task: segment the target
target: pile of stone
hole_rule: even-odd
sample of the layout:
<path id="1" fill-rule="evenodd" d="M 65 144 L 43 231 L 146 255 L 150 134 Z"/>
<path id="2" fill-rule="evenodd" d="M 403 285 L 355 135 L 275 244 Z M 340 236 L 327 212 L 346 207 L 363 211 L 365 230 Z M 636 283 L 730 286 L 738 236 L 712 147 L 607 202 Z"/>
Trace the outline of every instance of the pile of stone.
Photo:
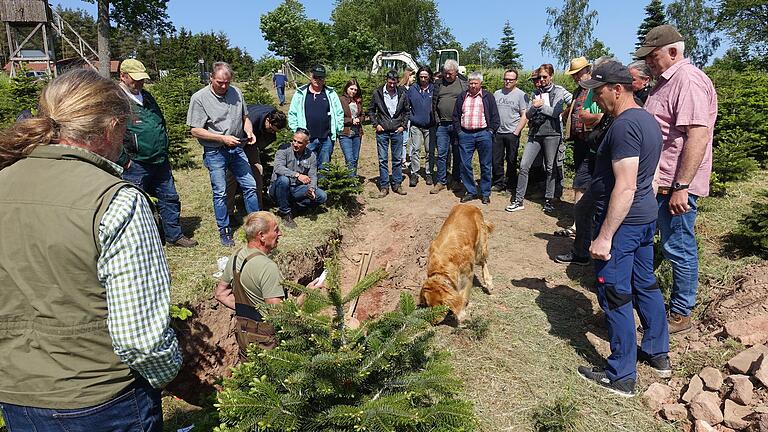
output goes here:
<path id="1" fill-rule="evenodd" d="M 765 399 L 768 387 L 768 346 L 764 345 L 768 338 L 768 328 L 753 318 L 749 323 L 742 322 L 730 323 L 725 326 L 725 332 L 728 336 L 740 341 L 746 346 L 753 345 L 736 355 L 728 361 L 724 368 L 729 374 L 725 375 L 718 369 L 711 367 L 705 367 L 677 392 L 672 386 L 659 383 L 651 384 L 643 395 L 644 402 L 662 418 L 677 423 L 686 431 L 696 432 L 733 431 L 768 432 L 768 403 Z"/>

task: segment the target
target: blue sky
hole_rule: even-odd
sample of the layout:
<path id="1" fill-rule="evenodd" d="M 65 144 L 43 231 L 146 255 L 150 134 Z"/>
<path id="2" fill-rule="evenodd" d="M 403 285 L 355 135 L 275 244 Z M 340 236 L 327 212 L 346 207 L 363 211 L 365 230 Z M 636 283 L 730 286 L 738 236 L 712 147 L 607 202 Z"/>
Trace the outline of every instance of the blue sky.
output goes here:
<path id="1" fill-rule="evenodd" d="M 470 43 L 486 38 L 491 46 L 497 46 L 505 20 L 509 20 L 514 30 L 525 68 L 531 68 L 545 62 L 554 62 L 552 57 L 541 53 L 540 42 L 547 29 L 545 8 L 550 7 L 560 8 L 563 0 L 542 0 L 535 3 L 517 0 L 487 0 L 477 3 L 455 0 L 437 0 L 441 17 L 459 42 L 465 47 Z M 168 13 L 175 27 L 184 27 L 194 32 L 211 31 L 222 31 L 228 35 L 233 45 L 243 48 L 256 59 L 267 52 L 267 43 L 263 40 L 259 27 L 260 15 L 278 6 L 282 0 L 169 0 Z M 591 0 L 590 9 L 598 11 L 598 21 L 594 31 L 594 36 L 603 41 L 621 61 L 628 62 L 636 40 L 636 31 L 644 16 L 644 8 L 650 0 L 622 2 L 607 0 Z M 303 0 L 307 14 L 311 18 L 328 22 L 335 2 L 331 0 Z M 84 8 L 95 16 L 96 12 L 95 6 L 80 0 L 53 0 L 51 4 L 60 3 L 63 7 Z M 722 55 L 726 49 L 721 47 L 716 56 Z M 469 10 L 472 4 L 479 5 L 477 10 Z M 727 39 L 722 45 L 728 45 Z M 662 1 L 666 5 L 670 1 Z"/>

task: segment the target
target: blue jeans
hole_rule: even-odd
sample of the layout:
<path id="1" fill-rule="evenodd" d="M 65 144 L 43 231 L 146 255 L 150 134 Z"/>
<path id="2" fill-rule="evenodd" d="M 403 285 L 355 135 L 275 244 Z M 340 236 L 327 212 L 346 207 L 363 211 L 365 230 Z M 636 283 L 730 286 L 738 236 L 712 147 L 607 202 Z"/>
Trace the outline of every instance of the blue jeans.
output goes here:
<path id="1" fill-rule="evenodd" d="M 326 202 L 327 198 L 327 194 L 322 190 L 318 188 L 315 189 L 315 199 L 311 199 L 306 195 L 309 189 L 309 185 L 299 183 L 297 179 L 290 178 L 282 175 L 278 175 L 275 181 L 271 183 L 268 191 L 269 195 L 277 202 L 280 214 L 287 214 L 291 213 L 291 202 L 295 203 L 298 207 L 303 208 L 318 206 Z"/>
<path id="2" fill-rule="evenodd" d="M 285 87 L 283 86 L 277 86 L 276 90 L 280 105 L 283 105 L 285 102 Z"/>
<path id="3" fill-rule="evenodd" d="M 605 314 L 611 351 L 607 361 L 606 374 L 611 381 L 621 380 L 629 378 L 636 379 L 636 365 L 637 359 L 636 330 L 632 307 L 637 310 L 644 331 L 641 344 L 641 352 L 652 358 L 668 354 L 669 348 L 669 339 L 664 300 L 653 272 L 653 239 L 655 231 L 655 221 L 647 224 L 637 225 L 622 224 L 614 235 L 610 252 L 611 257 L 609 261 L 594 260 L 597 281 L 598 301 Z M 599 233 L 600 226 L 597 222 L 594 231 L 595 238 Z"/>
<path id="4" fill-rule="evenodd" d="M 347 168 L 351 171 L 350 176 L 354 177 L 357 176 L 357 169 L 361 145 L 361 136 L 356 134 L 357 135 L 348 136 L 340 135 L 339 140 L 340 146 L 344 156 Z"/>
<path id="5" fill-rule="evenodd" d="M 493 135 L 490 130 L 485 130 L 470 132 L 460 130 L 458 133 L 459 149 L 461 164 L 461 179 L 468 195 L 487 197 L 491 194 L 492 179 L 493 145 Z M 480 194 L 478 194 L 473 171 L 472 162 L 475 149 L 477 150 L 479 158 L 481 175 L 480 184 Z"/>
<path id="6" fill-rule="evenodd" d="M 452 124 L 441 124 L 437 126 L 436 134 L 437 154 L 437 175 L 436 182 L 444 185 L 447 184 L 447 163 L 450 156 L 452 153 L 452 181 L 460 181 L 459 169 L 461 164 L 460 160 L 457 140 L 457 136 L 454 130 Z"/>
<path id="7" fill-rule="evenodd" d="M 403 134 L 394 132 L 382 132 L 376 134 L 377 149 L 379 162 L 379 189 L 388 188 L 390 184 L 389 167 L 389 162 L 388 158 L 389 152 L 389 147 L 391 147 L 392 159 L 392 169 L 391 184 L 392 188 L 400 187 L 403 180 L 402 168 L 403 150 Z"/>
<path id="8" fill-rule="evenodd" d="M 0 403 L 8 431 L 82 432 L 163 432 L 163 421 L 160 390 L 154 389 L 142 379 L 130 389 L 109 401 L 96 406 L 79 409 L 50 409 L 29 407 Z"/>
<path id="9" fill-rule="evenodd" d="M 318 171 L 322 170 L 330 162 L 333 149 L 333 141 L 329 136 L 323 139 L 315 138 L 310 141 L 307 148 L 315 153 L 317 159 Z"/>
<path id="10" fill-rule="evenodd" d="M 697 244 L 694 231 L 694 226 L 697 214 L 697 196 L 689 194 L 688 199 L 689 211 L 681 215 L 673 216 L 668 209 L 670 195 L 664 195 L 658 194 L 657 199 L 659 206 L 658 225 L 661 236 L 661 242 L 664 258 L 670 261 L 673 271 L 673 282 L 670 299 L 670 312 L 689 317 L 695 305 L 698 285 L 698 257 Z"/>
<path id="11" fill-rule="evenodd" d="M 220 230 L 229 227 L 229 217 L 226 204 L 226 172 L 228 168 L 240 186 L 247 213 L 259 211 L 259 207 L 256 186 L 247 158 L 241 146 L 233 147 L 221 147 L 204 147 L 203 161 L 205 166 L 209 171 L 213 200 L 213 206 L 217 224 Z"/>
<path id="12" fill-rule="evenodd" d="M 150 195 L 158 199 L 157 206 L 162 220 L 165 237 L 168 242 L 174 242 L 183 236 L 179 222 L 180 214 L 180 200 L 176 189 L 169 162 L 167 160 L 162 164 L 148 164 L 132 160 L 130 167 L 123 172 L 123 179 L 139 187 Z"/>

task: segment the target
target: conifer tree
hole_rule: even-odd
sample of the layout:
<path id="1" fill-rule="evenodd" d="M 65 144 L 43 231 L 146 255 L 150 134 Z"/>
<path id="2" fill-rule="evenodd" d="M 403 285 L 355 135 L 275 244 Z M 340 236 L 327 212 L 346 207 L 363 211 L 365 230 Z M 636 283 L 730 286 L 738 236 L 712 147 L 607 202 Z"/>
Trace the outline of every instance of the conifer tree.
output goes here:
<path id="1" fill-rule="evenodd" d="M 513 68 L 518 70 L 522 69 L 522 56 L 517 50 L 517 43 L 515 39 L 514 33 L 509 21 L 507 20 L 502 30 L 503 36 L 500 41 L 498 49 L 496 51 L 496 62 L 505 68 Z"/>
<path id="2" fill-rule="evenodd" d="M 445 352 L 435 350 L 432 345 L 434 334 L 433 324 L 442 320 L 448 312 L 446 308 L 417 308 L 411 293 L 402 293 L 397 309 L 353 328 L 345 324 L 343 306 L 386 277 L 384 270 L 377 270 L 363 279 L 346 295 L 342 295 L 339 285 L 339 267 L 337 259 L 326 262 L 328 273 L 327 293 L 286 282 L 286 287 L 307 294 L 302 306 L 290 300 L 261 311 L 276 329 L 280 344 L 274 350 L 262 350 L 255 345 L 249 348 L 248 360 L 234 369 L 231 378 L 225 379 L 223 390 L 217 396 L 217 406 L 222 424 L 217 430 L 221 432 L 242 431 L 367 431 L 371 432 L 472 431 L 477 427 L 471 403 L 457 397 L 462 384 L 454 377 Z"/>
<path id="3" fill-rule="evenodd" d="M 664 7 L 661 0 L 652 0 L 645 8 L 646 17 L 640 25 L 637 32 L 638 41 L 636 42 L 635 49 L 638 49 L 642 44 L 648 32 L 655 27 L 668 23 L 664 11 Z"/>

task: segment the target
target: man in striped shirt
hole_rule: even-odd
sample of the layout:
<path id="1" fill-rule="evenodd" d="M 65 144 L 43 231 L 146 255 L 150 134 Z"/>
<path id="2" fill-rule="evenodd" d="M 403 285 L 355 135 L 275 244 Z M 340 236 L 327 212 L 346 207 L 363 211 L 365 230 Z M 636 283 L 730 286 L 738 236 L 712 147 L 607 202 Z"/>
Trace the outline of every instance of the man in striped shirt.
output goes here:
<path id="1" fill-rule="evenodd" d="M 490 204 L 490 199 L 492 176 L 492 151 L 493 135 L 499 127 L 500 119 L 495 99 L 492 94 L 482 89 L 483 75 L 479 72 L 474 72 L 469 75 L 468 88 L 467 92 L 460 94 L 455 105 L 452 119 L 454 128 L 458 133 L 459 150 L 461 166 L 460 170 L 462 182 L 467 192 L 461 199 L 462 204 L 479 197 L 483 204 Z M 478 152 L 481 172 L 480 189 L 479 194 L 473 172 L 472 161 L 475 150 Z"/>

